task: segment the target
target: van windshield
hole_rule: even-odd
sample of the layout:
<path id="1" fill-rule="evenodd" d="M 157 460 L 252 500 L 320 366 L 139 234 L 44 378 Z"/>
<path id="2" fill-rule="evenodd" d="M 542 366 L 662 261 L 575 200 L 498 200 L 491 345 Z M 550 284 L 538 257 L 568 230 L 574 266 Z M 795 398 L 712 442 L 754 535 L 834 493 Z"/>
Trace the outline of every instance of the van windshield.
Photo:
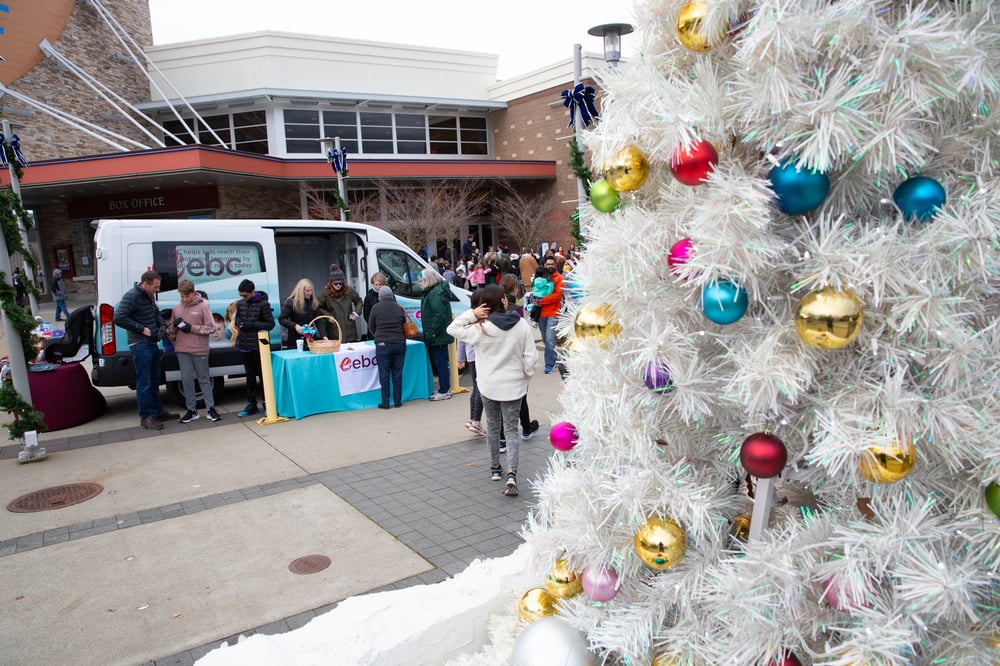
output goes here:
<path id="1" fill-rule="evenodd" d="M 381 249 L 377 251 L 378 269 L 387 276 L 388 285 L 397 296 L 420 298 L 422 291 L 419 285 L 419 273 L 425 268 L 413 256 L 403 251 L 388 249 Z"/>

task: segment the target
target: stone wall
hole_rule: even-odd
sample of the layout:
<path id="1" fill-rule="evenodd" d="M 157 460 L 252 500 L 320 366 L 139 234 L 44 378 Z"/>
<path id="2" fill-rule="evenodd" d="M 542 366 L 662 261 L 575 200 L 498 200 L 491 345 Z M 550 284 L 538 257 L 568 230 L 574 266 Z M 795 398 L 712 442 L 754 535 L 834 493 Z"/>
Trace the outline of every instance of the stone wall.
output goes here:
<path id="1" fill-rule="evenodd" d="M 124 50 L 111 30 L 93 7 L 82 1 L 76 3 L 62 33 L 53 46 L 61 55 L 133 104 L 149 101 L 149 84 L 144 74 L 130 58 L 126 59 Z M 152 147 L 150 140 L 75 75 L 52 57 L 46 57 L 28 73 L 9 86 L 14 91 Z M 31 115 L 7 114 L 20 138 L 26 159 L 36 161 L 121 152 L 119 150 L 13 98 L 5 98 L 2 106 L 19 111 L 29 111 Z M 143 49 L 152 44 L 148 0 L 116 0 L 105 4 L 107 9 Z M 134 151 L 136 146 L 125 146 Z"/>

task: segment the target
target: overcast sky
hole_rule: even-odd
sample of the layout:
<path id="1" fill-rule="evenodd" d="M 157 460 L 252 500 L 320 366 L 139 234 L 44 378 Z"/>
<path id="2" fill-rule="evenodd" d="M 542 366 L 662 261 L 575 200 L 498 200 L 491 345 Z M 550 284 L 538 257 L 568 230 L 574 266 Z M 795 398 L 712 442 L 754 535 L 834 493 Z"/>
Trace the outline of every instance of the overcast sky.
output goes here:
<path id="1" fill-rule="evenodd" d="M 585 52 L 602 53 L 602 39 L 586 34 L 590 27 L 607 23 L 632 23 L 632 0 L 507 0 L 503 2 L 482 2 L 475 0 L 281 0 L 149 0 L 154 43 L 162 44 L 266 29 L 490 53 L 500 55 L 498 75 L 501 79 L 521 74 L 573 56 L 573 44 L 580 43 Z M 623 37 L 623 52 L 630 53 L 630 37 Z"/>

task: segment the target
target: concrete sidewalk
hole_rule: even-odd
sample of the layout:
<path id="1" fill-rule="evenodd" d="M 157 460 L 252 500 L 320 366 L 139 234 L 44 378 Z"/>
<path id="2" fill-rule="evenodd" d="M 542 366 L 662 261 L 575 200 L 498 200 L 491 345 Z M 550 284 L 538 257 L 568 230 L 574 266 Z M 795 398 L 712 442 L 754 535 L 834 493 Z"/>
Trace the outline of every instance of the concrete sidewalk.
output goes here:
<path id="1" fill-rule="evenodd" d="M 64 484 L 95 483 L 104 487 L 95 498 L 57 510 L 0 514 L 0 639 L 4 646 L 3 663 L 189 664 L 223 641 L 242 633 L 277 633 L 297 628 L 349 596 L 440 581 L 461 571 L 474 559 L 509 555 L 521 542 L 519 531 L 533 500 L 530 481 L 544 470 L 551 450 L 546 437 L 561 386 L 558 374 L 545 375 L 540 367 L 528 394 L 533 416 L 543 427 L 533 439 L 520 442 L 519 498 L 502 496 L 500 483 L 490 481 L 485 438 L 472 438 L 463 425 L 468 417 L 468 393 L 443 402 L 414 401 L 395 411 L 368 410 L 317 415 L 267 427 L 235 416 L 244 403 L 241 379 L 229 381 L 217 400 L 222 422 L 167 423 L 161 432 L 139 429 L 133 393 L 125 388 L 102 391 L 110 402 L 107 414 L 88 424 L 39 436 L 50 459 L 19 466 L 14 443 L 0 449 L 1 498 L 5 506 L 24 494 Z M 307 555 L 324 555 L 332 561 L 330 568 L 306 576 L 290 572 L 289 563 Z"/>

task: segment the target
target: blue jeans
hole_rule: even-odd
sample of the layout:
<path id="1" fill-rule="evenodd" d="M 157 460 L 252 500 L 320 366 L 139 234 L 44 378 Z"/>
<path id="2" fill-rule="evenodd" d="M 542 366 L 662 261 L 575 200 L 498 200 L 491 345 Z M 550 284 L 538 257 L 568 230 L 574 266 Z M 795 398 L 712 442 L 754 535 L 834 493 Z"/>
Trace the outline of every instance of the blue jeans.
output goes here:
<path id="1" fill-rule="evenodd" d="M 439 393 L 450 393 L 450 375 L 448 345 L 436 345 L 429 347 L 429 351 L 434 368 L 438 375 L 439 389 Z"/>
<path id="2" fill-rule="evenodd" d="M 130 346 L 136 377 L 136 393 L 138 412 L 141 419 L 158 414 L 164 410 L 160 398 L 159 384 L 161 371 L 160 367 L 161 351 L 156 344 L 141 342 Z"/>
<path id="3" fill-rule="evenodd" d="M 556 342 L 556 326 L 558 322 L 558 317 L 541 317 L 538 322 L 539 327 L 544 344 L 544 361 L 545 367 L 550 369 L 554 367 L 556 362 L 556 352 L 555 348 Z"/>
<path id="4" fill-rule="evenodd" d="M 65 299 L 58 299 L 55 301 L 56 305 L 55 319 L 59 321 L 61 312 L 65 313 L 66 318 L 68 319 L 70 313 L 67 307 Z"/>
<path id="5" fill-rule="evenodd" d="M 389 405 L 390 381 L 391 376 L 393 403 L 399 405 L 402 401 L 402 379 L 406 348 L 406 342 L 401 343 L 375 343 L 375 350 L 381 388 L 381 405 Z"/>

